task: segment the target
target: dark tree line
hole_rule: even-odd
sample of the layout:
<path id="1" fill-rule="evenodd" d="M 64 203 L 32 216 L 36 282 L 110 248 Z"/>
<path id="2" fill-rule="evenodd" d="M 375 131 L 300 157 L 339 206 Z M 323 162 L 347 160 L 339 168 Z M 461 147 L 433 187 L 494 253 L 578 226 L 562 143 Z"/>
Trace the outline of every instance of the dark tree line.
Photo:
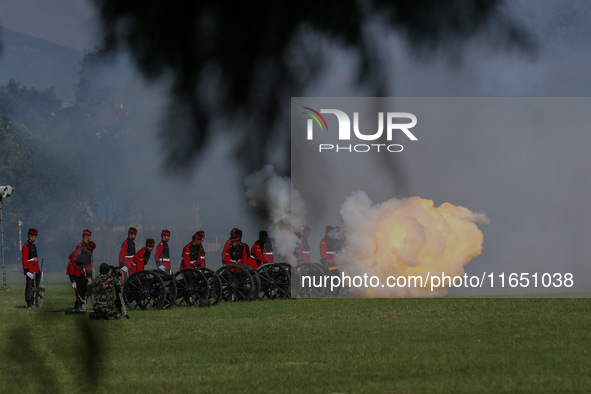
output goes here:
<path id="1" fill-rule="evenodd" d="M 120 87 L 97 82 L 113 80 L 108 74 L 113 59 L 105 56 L 97 49 L 84 55 L 79 68 L 75 104 L 68 105 L 57 97 L 52 87 L 41 91 L 23 86 L 13 80 L 0 87 L 0 183 L 14 186 L 14 196 L 5 200 L 4 219 L 8 247 L 13 247 L 11 242 L 17 234 L 16 221 L 24 222 L 22 239 L 26 241 L 26 229 L 36 227 L 43 235 L 40 239 L 44 253 L 51 261 L 65 260 L 73 241 L 68 234 L 78 234 L 83 228 L 110 229 L 116 224 L 128 226 L 134 195 L 130 190 L 122 190 L 121 171 L 116 165 L 109 165 L 109 162 L 116 162 L 127 147 L 135 142 L 134 129 L 137 117 Z"/>

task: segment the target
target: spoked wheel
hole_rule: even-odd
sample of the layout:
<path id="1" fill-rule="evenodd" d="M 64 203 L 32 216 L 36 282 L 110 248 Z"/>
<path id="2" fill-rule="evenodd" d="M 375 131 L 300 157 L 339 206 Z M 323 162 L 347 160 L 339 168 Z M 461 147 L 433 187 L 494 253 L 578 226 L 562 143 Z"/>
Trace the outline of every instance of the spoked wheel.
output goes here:
<path id="1" fill-rule="evenodd" d="M 288 271 L 290 279 L 290 290 L 288 298 L 298 298 L 298 292 L 301 287 L 301 279 L 296 269 L 294 267 L 292 270 L 292 265 L 288 263 L 282 262 L 277 263 L 278 264 Z"/>
<path id="2" fill-rule="evenodd" d="M 254 286 L 253 290 L 253 294 L 250 300 L 252 301 L 260 299 L 258 297 L 261 290 L 261 280 L 258 274 L 256 269 L 255 269 L 249 265 L 243 264 L 237 264 L 241 267 L 242 267 L 249 272 L 248 273 L 252 276 Z"/>
<path id="3" fill-rule="evenodd" d="M 281 266 L 287 270 L 290 276 L 292 273 L 292 265 L 288 263 L 282 262 L 278 262 L 274 263 L 277 264 Z"/>
<path id="4" fill-rule="evenodd" d="M 252 299 L 255 287 L 254 280 L 244 265 L 225 265 L 216 271 L 222 283 L 222 299 L 229 302 L 248 301 Z"/>
<path id="5" fill-rule="evenodd" d="M 207 279 L 209 287 L 209 297 L 211 306 L 215 305 L 221 300 L 222 296 L 222 282 L 221 280 L 214 270 L 206 267 L 197 268 L 204 274 Z"/>
<path id="6" fill-rule="evenodd" d="M 163 309 L 168 309 L 172 308 L 175 304 L 177 297 L 177 284 L 175 280 L 173 275 L 167 273 L 159 269 L 156 269 L 152 271 L 157 274 L 163 281 L 166 288 L 166 297 L 163 305 Z"/>
<path id="7" fill-rule="evenodd" d="M 331 290 L 330 284 L 326 289 L 325 292 L 325 296 L 330 297 L 337 297 L 342 293 L 343 289 L 343 287 L 339 279 L 339 286 Z M 321 264 L 320 263 L 320 267 L 323 271 L 325 276 L 334 276 L 334 275 L 338 276 L 339 274 L 338 267 L 336 266 L 331 267 Z M 330 283 L 332 282 L 327 282 Z"/>
<path id="8" fill-rule="evenodd" d="M 321 298 L 326 296 L 326 289 L 323 285 L 323 278 L 325 274 L 319 263 L 303 263 L 296 266 L 295 269 L 299 279 L 298 287 L 296 290 L 298 298 Z"/>
<path id="9" fill-rule="evenodd" d="M 173 275 L 176 281 L 177 289 L 176 302 L 174 303 L 178 306 L 199 306 L 199 299 L 207 299 L 209 296 L 209 287 L 208 280 L 201 270 L 190 268 L 185 268 Z"/>
<path id="10" fill-rule="evenodd" d="M 294 299 L 296 298 L 300 298 L 301 282 L 301 277 L 299 273 L 295 268 L 291 273 L 290 278 L 291 289 L 289 297 Z"/>
<path id="11" fill-rule="evenodd" d="M 123 296 L 128 308 L 133 310 L 138 309 L 147 310 L 145 309 L 157 310 L 161 309 L 166 299 L 166 287 L 163 281 L 158 274 L 148 270 L 143 270 L 134 273 L 126 280 L 123 291 Z"/>
<path id="12" fill-rule="evenodd" d="M 261 281 L 261 287 L 258 298 L 261 299 L 265 298 L 270 299 L 284 299 L 288 297 L 290 293 L 291 284 L 290 281 L 290 276 L 287 270 L 279 264 L 273 263 L 268 263 L 260 266 L 257 270 L 258 275 Z"/>
<path id="13" fill-rule="evenodd" d="M 31 293 L 34 305 L 38 307 L 41 307 L 43 303 L 44 296 L 45 290 L 43 279 L 43 274 L 42 272 L 40 273 L 39 282 L 37 286 L 35 286 L 31 287 Z"/>

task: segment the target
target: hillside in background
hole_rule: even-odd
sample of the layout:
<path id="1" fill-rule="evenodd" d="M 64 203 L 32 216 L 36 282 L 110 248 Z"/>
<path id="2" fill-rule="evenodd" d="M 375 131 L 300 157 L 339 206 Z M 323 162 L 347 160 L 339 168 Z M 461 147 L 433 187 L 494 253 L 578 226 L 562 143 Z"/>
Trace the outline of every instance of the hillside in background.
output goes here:
<path id="1" fill-rule="evenodd" d="M 2 52 L 0 52 L 0 85 L 6 85 L 11 78 L 21 82 L 21 86 L 34 87 L 39 90 L 54 86 L 57 96 L 68 102 L 74 102 L 74 85 L 76 78 L 76 68 L 83 55 L 81 52 L 45 41 L 28 35 L 3 28 L 0 29 L 0 41 L 2 45 Z"/>

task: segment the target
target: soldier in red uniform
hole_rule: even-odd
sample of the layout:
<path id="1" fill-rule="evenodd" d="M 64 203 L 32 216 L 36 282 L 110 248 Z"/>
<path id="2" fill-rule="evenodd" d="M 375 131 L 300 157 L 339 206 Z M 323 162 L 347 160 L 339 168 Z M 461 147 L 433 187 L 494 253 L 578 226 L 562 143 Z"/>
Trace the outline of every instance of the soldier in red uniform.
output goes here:
<path id="1" fill-rule="evenodd" d="M 321 263 L 328 265 L 330 271 L 338 268 L 336 264 L 335 259 L 337 253 L 337 249 L 335 247 L 335 240 L 332 235 L 334 228 L 331 226 L 326 226 L 325 235 L 322 239 L 320 243 L 320 247 Z"/>
<path id="2" fill-rule="evenodd" d="M 84 248 L 87 246 L 88 242 L 90 242 L 92 233 L 91 234 L 90 230 L 87 229 L 83 231 L 82 237 L 82 241 L 77 245 L 73 253 L 71 254 L 75 257 L 76 257 L 82 253 Z M 84 268 L 86 271 L 86 266 Z M 92 265 L 91 268 L 89 269 L 92 269 Z"/>
<path id="3" fill-rule="evenodd" d="M 119 265 L 122 270 L 127 274 L 132 265 L 132 259 L 136 253 L 135 240 L 137 236 L 137 228 L 130 227 L 128 231 L 128 235 L 126 240 L 122 244 L 119 256 Z"/>
<path id="4" fill-rule="evenodd" d="M 273 263 L 274 261 L 273 250 L 271 240 L 269 239 L 266 231 L 259 231 L 259 238 L 253 245 L 251 251 L 251 256 L 255 259 L 256 263 L 255 270 L 259 266 L 266 263 Z"/>
<path id="5" fill-rule="evenodd" d="M 206 267 L 205 251 L 202 244 L 205 235 L 204 231 L 200 230 L 192 236 L 192 241 L 183 248 L 182 256 L 182 260 L 180 265 L 180 269 L 189 268 Z"/>
<path id="6" fill-rule="evenodd" d="M 92 255 L 97 245 L 92 241 L 87 244 L 83 245 L 82 249 L 77 255 L 78 247 L 76 247 L 75 251 L 70 254 L 66 273 L 69 277 L 76 294 L 76 299 L 74 311 L 86 312 L 85 306 L 87 290 L 87 286 L 91 283 L 91 279 L 86 276 L 86 272 L 84 268 L 85 265 L 92 264 Z"/>
<path id="7" fill-rule="evenodd" d="M 35 243 L 37 241 L 38 231 L 32 228 L 28 230 L 28 240 L 22 248 L 22 262 L 24 273 L 26 279 L 25 298 L 27 305 L 29 309 L 38 307 L 32 298 L 31 289 L 34 286 L 39 286 L 40 276 L 40 271 L 38 261 L 38 256 Z"/>
<path id="8" fill-rule="evenodd" d="M 82 240 L 77 246 L 73 254 L 75 258 L 83 252 L 83 248 L 87 246 L 91 239 L 92 233 L 89 229 L 84 229 L 82 235 Z M 84 265 L 85 275 L 87 278 L 93 278 L 93 271 L 92 262 L 91 262 Z M 86 295 L 88 297 L 92 292 L 92 279 L 89 283 L 88 288 Z"/>
<path id="9" fill-rule="evenodd" d="M 135 272 L 144 270 L 145 266 L 148 262 L 152 251 L 154 247 L 155 241 L 152 239 L 147 239 L 146 242 L 145 247 L 141 249 L 133 256 L 131 266 L 129 273 L 130 277 Z"/>
<path id="10" fill-rule="evenodd" d="M 309 241 L 308 241 L 311 231 L 310 227 L 306 226 L 304 229 L 303 235 L 300 240 L 302 241 L 299 243 L 298 252 L 297 263 L 311 263 Z"/>
<path id="11" fill-rule="evenodd" d="M 233 228 L 231 231 L 230 236 L 226 242 L 222 250 L 222 254 L 221 255 L 222 259 L 222 263 L 225 264 L 226 254 L 227 250 L 229 249 L 231 245 L 231 241 L 234 235 L 238 233 L 239 231 L 241 235 L 241 231 L 237 228 Z"/>
<path id="12" fill-rule="evenodd" d="M 159 269 L 166 272 L 166 273 L 171 274 L 170 254 L 169 249 L 168 242 L 170 239 L 170 231 L 166 229 L 161 232 L 161 241 L 156 248 L 155 255 L 155 262 L 158 268 Z"/>
<path id="13" fill-rule="evenodd" d="M 238 234 L 234 234 L 231 240 L 230 246 L 226 252 L 224 263 L 225 265 L 236 264 L 245 264 L 249 265 L 249 258 L 247 252 L 247 246 L 240 242 L 240 237 Z"/>

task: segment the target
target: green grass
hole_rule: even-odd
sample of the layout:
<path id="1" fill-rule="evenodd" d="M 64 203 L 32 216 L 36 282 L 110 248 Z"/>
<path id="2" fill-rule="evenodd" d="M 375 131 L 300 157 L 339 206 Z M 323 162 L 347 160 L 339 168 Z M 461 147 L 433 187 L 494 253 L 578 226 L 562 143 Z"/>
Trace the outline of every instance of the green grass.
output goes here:
<path id="1" fill-rule="evenodd" d="M 73 291 L 66 285 L 48 285 L 45 304 L 38 310 L 22 309 L 24 286 L 12 285 L 0 293 L 0 392 L 96 392 L 103 393 L 186 392 L 364 393 L 591 392 L 591 300 L 582 298 L 476 299 L 338 299 L 270 301 L 235 304 L 224 303 L 208 309 L 184 308 L 153 312 L 131 312 L 131 320 L 90 321 L 87 315 L 67 315 L 63 312 L 74 304 Z"/>

